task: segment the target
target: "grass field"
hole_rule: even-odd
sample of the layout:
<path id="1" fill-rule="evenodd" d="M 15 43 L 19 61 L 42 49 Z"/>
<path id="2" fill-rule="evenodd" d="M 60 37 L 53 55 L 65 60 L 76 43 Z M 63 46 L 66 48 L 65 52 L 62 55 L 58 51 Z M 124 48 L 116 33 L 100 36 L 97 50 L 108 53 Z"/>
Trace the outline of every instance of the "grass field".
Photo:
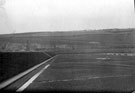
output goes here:
<path id="1" fill-rule="evenodd" d="M 56 52 L 75 51 L 79 51 L 81 50 L 87 52 L 85 51 L 90 51 L 90 52 L 95 49 L 96 49 L 95 51 L 102 49 L 104 50 L 108 49 L 112 49 L 112 51 L 114 51 L 113 49 L 118 49 L 115 51 L 122 52 L 131 52 L 131 49 L 129 50 L 128 48 L 132 48 L 132 51 L 135 51 L 135 44 L 134 39 L 135 33 L 134 31 L 135 29 L 105 29 L 101 30 L 95 30 L 77 31 L 58 32 L 37 32 L 14 34 L 4 35 L 0 35 L 0 51 L 10 51 L 8 52 L 17 51 L 25 51 L 26 49 L 26 47 L 28 47 L 33 50 L 36 51 L 36 49 L 43 49 L 42 51 Z M 125 51 L 126 50 L 128 51 Z"/>

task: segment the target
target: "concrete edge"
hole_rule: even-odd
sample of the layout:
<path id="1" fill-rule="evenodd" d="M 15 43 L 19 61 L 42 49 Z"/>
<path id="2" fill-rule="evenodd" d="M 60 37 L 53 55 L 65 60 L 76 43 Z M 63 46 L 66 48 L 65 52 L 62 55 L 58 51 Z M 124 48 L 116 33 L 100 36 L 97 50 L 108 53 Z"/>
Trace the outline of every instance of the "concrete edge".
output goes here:
<path id="1" fill-rule="evenodd" d="M 37 65 L 36 65 L 29 69 L 11 78 L 1 83 L 0 84 L 0 89 L 1 89 L 7 86 L 20 78 L 29 73 L 40 66 L 51 60 L 57 56 L 59 55 L 55 55 L 55 56 L 50 58 L 43 62 Z"/>

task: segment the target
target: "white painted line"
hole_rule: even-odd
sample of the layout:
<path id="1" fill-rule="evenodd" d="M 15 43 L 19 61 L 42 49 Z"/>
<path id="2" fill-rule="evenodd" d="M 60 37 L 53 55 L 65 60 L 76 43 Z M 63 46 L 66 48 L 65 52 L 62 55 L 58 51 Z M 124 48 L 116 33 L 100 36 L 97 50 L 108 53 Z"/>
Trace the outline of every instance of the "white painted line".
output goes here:
<path id="1" fill-rule="evenodd" d="M 107 76 L 99 77 L 101 76 L 94 77 L 90 77 L 87 79 L 101 79 L 104 78 L 102 79 L 109 78 L 116 78 L 121 77 L 125 77 L 134 76 L 132 75 L 116 75 L 112 76 Z"/>
<path id="2" fill-rule="evenodd" d="M 57 56 L 57 55 L 53 57 L 35 66 L 27 70 L 26 71 L 19 74 L 11 78 L 6 81 L 1 83 L 0 85 L 0 89 L 1 89 L 7 86 L 15 81 L 20 78 L 29 73 L 40 66 L 44 64 L 52 59 Z"/>
<path id="3" fill-rule="evenodd" d="M 101 60 L 109 59 L 111 58 L 95 58 Z"/>
<path id="4" fill-rule="evenodd" d="M 44 54 L 50 57 L 52 57 L 52 56 L 45 52 L 43 52 Z"/>
<path id="5" fill-rule="evenodd" d="M 120 56 L 118 55 L 123 56 L 135 56 L 135 53 L 104 53 L 104 55 L 111 55 Z"/>
<path id="6" fill-rule="evenodd" d="M 17 92 L 21 92 L 29 86 L 41 73 L 51 65 L 49 64 L 47 65 L 41 70 L 30 79 L 22 86 L 17 90 Z"/>
<path id="7" fill-rule="evenodd" d="M 115 64 L 108 62 L 110 63 L 105 62 L 107 63 L 101 62 L 107 65 L 111 65 L 118 66 L 124 66 L 131 67 L 135 67 L 135 66 L 131 65 L 121 64 Z M 92 62 L 95 63 L 100 63 L 98 62 Z"/>
<path id="8" fill-rule="evenodd" d="M 135 67 L 135 66 L 131 65 L 119 64 L 110 64 L 108 65 L 113 65 L 124 66 L 131 67 Z"/>
<path id="9" fill-rule="evenodd" d="M 111 65 L 116 66 L 120 66 L 133 67 L 129 69 L 135 69 L 135 66 L 133 65 L 120 64 L 117 64 L 109 62 L 110 61 L 104 62 L 98 61 L 96 62 L 91 62 L 92 64 L 105 65 L 109 65 L 107 66 Z"/>
<path id="10" fill-rule="evenodd" d="M 48 83 L 51 82 L 49 83 L 54 82 L 65 82 L 72 81 L 85 80 L 98 79 L 112 78 L 116 78 L 123 77 L 134 76 L 132 75 L 116 75 L 112 76 L 97 76 L 85 78 L 71 79 L 57 80 L 44 81 L 41 83 Z"/>

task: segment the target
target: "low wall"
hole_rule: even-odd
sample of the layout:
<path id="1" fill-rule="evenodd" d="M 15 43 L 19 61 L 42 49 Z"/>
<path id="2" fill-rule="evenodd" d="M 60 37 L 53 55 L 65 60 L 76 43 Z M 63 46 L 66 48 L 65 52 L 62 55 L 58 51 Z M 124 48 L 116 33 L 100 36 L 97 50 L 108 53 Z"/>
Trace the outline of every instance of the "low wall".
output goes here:
<path id="1" fill-rule="evenodd" d="M 37 64 L 38 64 L 50 58 L 50 57 L 45 54 L 46 53 L 38 52 L 0 52 L 0 83 L 20 73 L 36 65 Z M 51 53 L 48 55 L 55 56 L 53 55 L 55 54 Z"/>

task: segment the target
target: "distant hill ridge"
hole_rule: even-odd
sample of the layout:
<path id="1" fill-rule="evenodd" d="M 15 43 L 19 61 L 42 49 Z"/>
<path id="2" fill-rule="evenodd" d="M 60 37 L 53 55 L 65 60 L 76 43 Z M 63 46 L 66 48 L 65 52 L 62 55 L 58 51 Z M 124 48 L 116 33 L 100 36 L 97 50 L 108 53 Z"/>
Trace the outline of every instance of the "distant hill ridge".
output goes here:
<path id="1" fill-rule="evenodd" d="M 71 36 L 78 35 L 93 34 L 107 34 L 111 33 L 109 34 L 116 33 L 120 33 L 118 34 L 126 33 L 130 33 L 135 31 L 135 28 L 129 28 L 127 29 L 108 29 L 94 30 L 83 30 L 69 31 L 62 31 L 48 32 L 42 32 L 44 31 L 40 32 L 32 32 L 22 33 L 8 34 L 4 34 L 0 35 L 1 36 L 13 36 L 14 35 L 16 37 L 31 36 Z"/>

